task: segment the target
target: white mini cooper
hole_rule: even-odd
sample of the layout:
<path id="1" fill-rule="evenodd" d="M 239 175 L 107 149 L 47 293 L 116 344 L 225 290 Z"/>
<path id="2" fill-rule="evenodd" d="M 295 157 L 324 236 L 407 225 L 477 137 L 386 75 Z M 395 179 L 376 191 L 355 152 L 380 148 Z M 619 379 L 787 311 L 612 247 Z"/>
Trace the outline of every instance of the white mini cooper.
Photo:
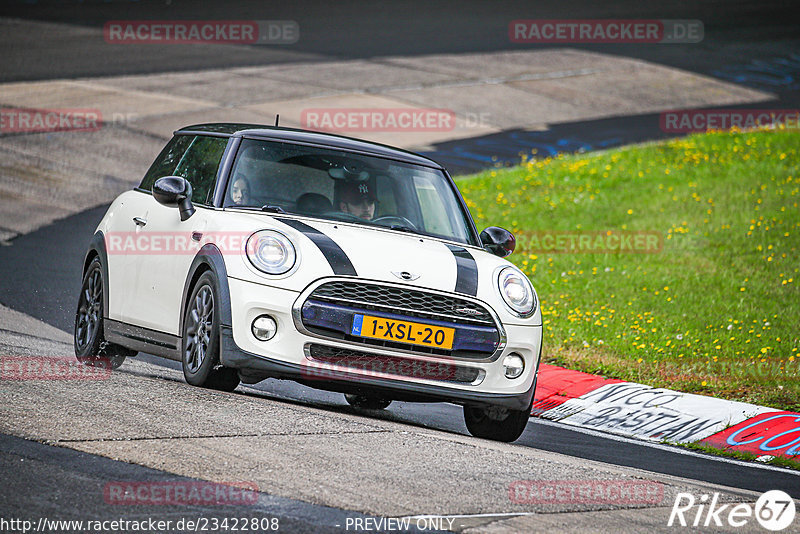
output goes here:
<path id="1" fill-rule="evenodd" d="M 140 351 L 180 361 L 187 383 L 228 391 L 269 378 L 289 379 L 317 388 L 344 393 L 349 403 L 363 409 L 384 409 L 392 400 L 453 402 L 463 406 L 467 429 L 476 436 L 511 442 L 522 434 L 529 416 L 541 354 L 542 324 L 536 293 L 526 276 L 504 258 L 514 250 L 514 235 L 492 226 L 479 234 L 452 179 L 440 165 L 425 157 L 390 147 L 344 137 L 285 128 L 237 124 L 204 124 L 179 129 L 157 158 L 138 187 L 117 197 L 100 223 L 86 254 L 74 333 L 75 354 L 84 364 L 117 366 Z"/>

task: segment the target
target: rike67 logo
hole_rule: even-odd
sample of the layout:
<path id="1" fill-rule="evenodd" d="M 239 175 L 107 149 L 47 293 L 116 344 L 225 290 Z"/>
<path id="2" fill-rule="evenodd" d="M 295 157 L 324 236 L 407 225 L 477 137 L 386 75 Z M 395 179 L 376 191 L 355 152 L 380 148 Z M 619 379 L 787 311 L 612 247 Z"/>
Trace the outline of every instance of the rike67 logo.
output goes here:
<path id="1" fill-rule="evenodd" d="M 732 503 L 720 504 L 720 494 L 716 492 L 712 495 L 704 494 L 697 498 L 693 494 L 681 492 L 677 494 L 667 525 L 671 526 L 714 527 L 730 527 L 739 528 L 749 524 L 754 518 L 764 529 L 777 532 L 785 529 L 793 524 L 796 513 L 795 503 L 791 496 L 781 490 L 770 490 L 761 495 L 754 505 L 747 503 Z"/>

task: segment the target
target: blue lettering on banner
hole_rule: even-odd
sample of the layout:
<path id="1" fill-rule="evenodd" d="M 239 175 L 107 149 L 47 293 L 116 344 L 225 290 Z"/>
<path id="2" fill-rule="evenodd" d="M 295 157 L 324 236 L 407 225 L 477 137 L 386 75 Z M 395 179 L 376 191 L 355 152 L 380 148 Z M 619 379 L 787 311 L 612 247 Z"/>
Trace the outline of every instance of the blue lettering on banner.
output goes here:
<path id="1" fill-rule="evenodd" d="M 769 443 L 785 435 L 795 433 L 800 433 L 800 426 L 799 426 L 769 438 L 759 444 L 759 449 L 766 452 L 773 451 L 793 446 L 784 453 L 791 456 L 800 453 L 800 437 L 797 438 L 785 444 L 773 447 L 768 445 Z M 796 422 L 800 422 L 800 416 L 796 416 L 789 414 L 783 414 L 774 416 L 752 423 L 733 433 L 726 440 L 727 444 L 733 446 L 750 444 L 764 439 L 764 435 L 747 441 L 737 441 L 737 437 L 742 433 L 752 428 L 772 420 L 788 417 L 794 417 Z"/>

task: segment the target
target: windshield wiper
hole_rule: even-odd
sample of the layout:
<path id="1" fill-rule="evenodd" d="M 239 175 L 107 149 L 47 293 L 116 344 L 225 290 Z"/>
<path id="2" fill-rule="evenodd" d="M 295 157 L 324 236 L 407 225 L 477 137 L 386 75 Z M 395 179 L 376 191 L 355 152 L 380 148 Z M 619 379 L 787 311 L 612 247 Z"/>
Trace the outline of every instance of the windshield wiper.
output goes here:
<path id="1" fill-rule="evenodd" d="M 262 206 L 261 211 L 265 212 L 276 213 L 287 213 L 284 209 L 279 206 L 271 205 L 266 205 Z"/>
<path id="2" fill-rule="evenodd" d="M 388 227 L 393 230 L 417 234 L 419 232 L 408 226 L 404 225 L 400 225 L 395 224 Z"/>

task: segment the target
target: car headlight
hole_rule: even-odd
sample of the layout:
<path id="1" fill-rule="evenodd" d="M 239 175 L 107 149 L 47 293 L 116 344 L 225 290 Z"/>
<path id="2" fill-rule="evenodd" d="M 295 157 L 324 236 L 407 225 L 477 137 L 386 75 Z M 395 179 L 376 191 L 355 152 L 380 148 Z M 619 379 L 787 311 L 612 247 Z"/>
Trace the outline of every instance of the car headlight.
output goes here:
<path id="1" fill-rule="evenodd" d="M 507 305 L 517 314 L 521 316 L 529 316 L 536 310 L 536 298 L 531 284 L 527 277 L 515 268 L 509 267 L 505 267 L 499 271 L 498 282 L 498 286 L 502 297 Z"/>
<path id="2" fill-rule="evenodd" d="M 271 230 L 260 230 L 249 237 L 246 247 L 246 253 L 249 260 L 257 269 L 268 274 L 277 275 L 286 273 L 294 266 L 296 259 L 296 252 L 294 246 L 288 238 L 279 232 Z"/>

